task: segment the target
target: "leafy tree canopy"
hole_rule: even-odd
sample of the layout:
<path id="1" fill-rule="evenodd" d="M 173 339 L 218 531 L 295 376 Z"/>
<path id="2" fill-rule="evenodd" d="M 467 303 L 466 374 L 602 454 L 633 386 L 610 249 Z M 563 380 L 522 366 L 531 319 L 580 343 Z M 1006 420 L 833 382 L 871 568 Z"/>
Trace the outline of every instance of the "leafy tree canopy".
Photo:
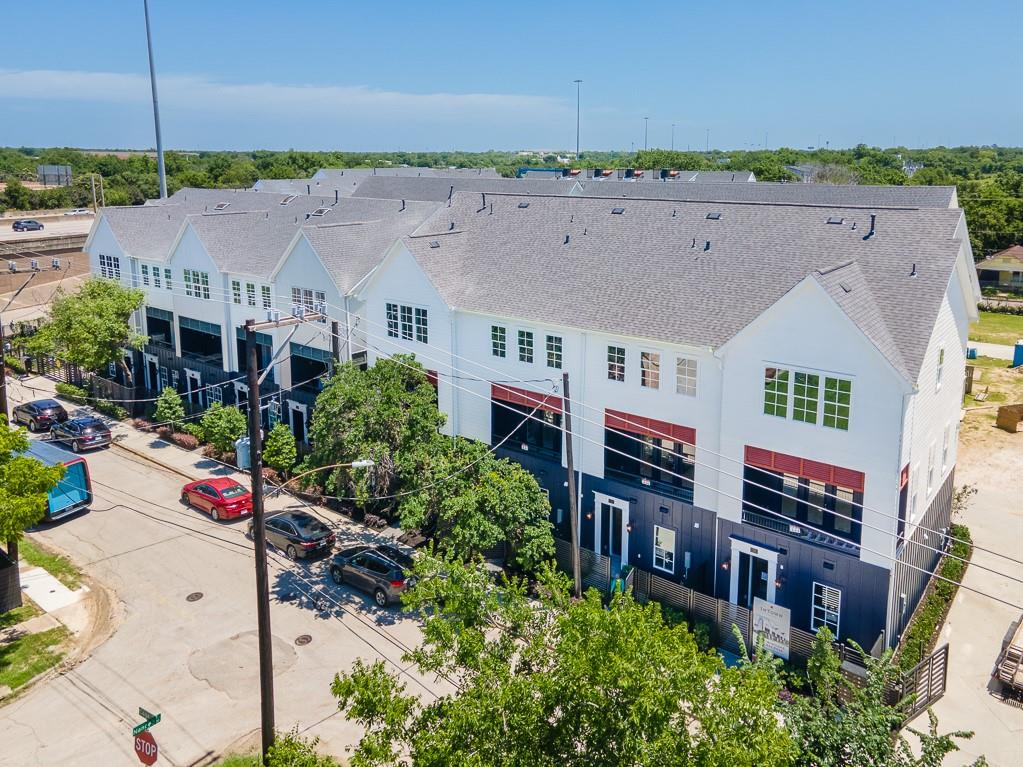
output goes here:
<path id="1" fill-rule="evenodd" d="M 263 448 L 263 459 L 264 463 L 279 472 L 286 473 L 293 468 L 297 459 L 297 445 L 293 434 L 286 424 L 279 422 L 270 430 Z"/>
<path id="2" fill-rule="evenodd" d="M 214 402 L 204 413 L 198 425 L 202 440 L 209 443 L 217 450 L 222 453 L 234 450 L 234 442 L 246 432 L 247 423 L 246 418 L 237 407 L 224 407 L 220 402 Z"/>
<path id="3" fill-rule="evenodd" d="M 24 431 L 0 422 L 0 541 L 18 543 L 25 529 L 39 522 L 44 516 L 47 506 L 48 494 L 62 478 L 65 470 L 62 465 L 50 467 L 31 457 L 23 454 L 30 446 Z"/>
<path id="4" fill-rule="evenodd" d="M 180 395 L 173 387 L 164 387 L 157 399 L 154 412 L 154 418 L 157 424 L 170 426 L 174 430 L 178 430 L 183 426 L 185 415 L 185 409 Z"/>

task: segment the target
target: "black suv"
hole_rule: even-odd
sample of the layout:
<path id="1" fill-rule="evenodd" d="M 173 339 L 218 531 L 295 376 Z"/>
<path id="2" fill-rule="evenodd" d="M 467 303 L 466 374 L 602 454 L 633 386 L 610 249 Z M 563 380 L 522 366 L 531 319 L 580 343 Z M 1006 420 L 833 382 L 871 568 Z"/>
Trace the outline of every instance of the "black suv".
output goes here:
<path id="1" fill-rule="evenodd" d="M 410 555 L 393 546 L 387 545 L 358 545 L 346 549 L 335 555 L 329 567 L 331 578 L 338 585 L 346 583 L 372 594 L 377 605 L 383 607 L 400 600 L 401 593 L 409 586 L 414 585 L 416 579 L 408 577 L 415 561 Z"/>
<path id="2" fill-rule="evenodd" d="M 26 219 L 13 221 L 12 228 L 15 231 L 38 231 L 44 229 L 44 225 L 36 220 Z"/>
<path id="3" fill-rule="evenodd" d="M 69 416 L 63 406 L 55 400 L 49 399 L 44 399 L 21 404 L 14 407 L 12 413 L 15 424 L 26 424 L 30 432 L 36 432 L 50 428 L 53 424 L 66 422 Z"/>
<path id="4" fill-rule="evenodd" d="M 327 553 L 332 549 L 336 536 L 322 521 L 304 511 L 279 513 L 265 520 L 265 535 L 268 543 L 284 551 L 290 559 L 305 558 L 317 553 Z M 253 522 L 249 522 L 248 529 L 251 536 L 253 530 Z"/>
<path id="5" fill-rule="evenodd" d="M 50 432 L 51 440 L 69 444 L 72 450 L 77 453 L 84 449 L 95 448 L 109 445 L 111 441 L 111 431 L 102 420 L 90 416 L 70 419 L 62 423 L 53 424 Z"/>

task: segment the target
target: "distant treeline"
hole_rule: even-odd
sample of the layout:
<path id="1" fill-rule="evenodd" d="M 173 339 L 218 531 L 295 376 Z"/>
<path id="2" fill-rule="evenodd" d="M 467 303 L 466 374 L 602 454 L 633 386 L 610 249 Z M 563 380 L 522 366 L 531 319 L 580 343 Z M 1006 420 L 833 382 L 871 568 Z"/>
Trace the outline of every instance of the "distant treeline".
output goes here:
<path id="1" fill-rule="evenodd" d="M 1023 148 L 973 147 L 918 149 L 881 149 L 860 145 L 850 149 L 682 152 L 654 149 L 634 153 L 586 152 L 573 167 L 711 170 L 752 170 L 760 181 L 798 181 L 805 174 L 822 183 L 957 185 L 959 200 L 966 213 L 976 258 L 1023 240 Z M 260 150 L 249 152 L 168 152 L 166 156 L 168 191 L 172 193 L 182 187 L 250 187 L 258 178 L 307 178 L 321 167 L 377 167 L 399 165 L 426 167 L 495 167 L 504 175 L 511 177 L 520 166 L 557 167 L 557 154 L 524 157 L 512 152 L 317 152 Z M 159 194 L 155 158 L 142 154 L 123 157 L 64 148 L 21 148 L 0 148 L 0 179 L 9 185 L 0 198 L 0 207 L 22 210 L 58 208 L 91 205 L 90 173 L 102 175 L 106 205 L 138 204 Z M 16 181 L 34 181 L 39 164 L 71 165 L 75 181 L 71 187 L 31 190 Z"/>

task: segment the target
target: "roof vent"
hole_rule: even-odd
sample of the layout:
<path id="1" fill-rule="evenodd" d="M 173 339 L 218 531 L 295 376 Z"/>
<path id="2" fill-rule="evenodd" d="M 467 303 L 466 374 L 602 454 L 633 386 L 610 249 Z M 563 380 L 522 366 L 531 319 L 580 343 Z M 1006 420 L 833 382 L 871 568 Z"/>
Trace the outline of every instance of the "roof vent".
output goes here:
<path id="1" fill-rule="evenodd" d="M 828 217 L 826 222 L 827 224 L 840 225 L 844 224 L 844 217 L 832 216 Z"/>
<path id="2" fill-rule="evenodd" d="M 915 262 L 912 265 L 911 271 L 909 276 L 912 277 L 916 277 L 917 275 L 917 270 Z"/>
<path id="3" fill-rule="evenodd" d="M 448 231 L 450 231 L 454 230 L 455 226 L 455 222 L 453 221 L 451 221 L 449 225 L 449 227 Z"/>
<path id="4" fill-rule="evenodd" d="M 528 202 L 521 202 L 516 206 L 520 209 L 525 209 L 529 207 L 530 203 Z"/>
<path id="5" fill-rule="evenodd" d="M 622 207 L 616 207 L 611 210 L 612 214 L 616 215 L 620 215 L 624 213 L 625 209 Z"/>
<path id="6" fill-rule="evenodd" d="M 286 206 L 290 203 L 295 199 L 296 199 L 297 195 L 293 194 L 289 194 L 283 198 L 280 202 L 280 206 Z"/>
<path id="7" fill-rule="evenodd" d="M 706 220 L 721 220 L 721 212 L 710 212 L 706 214 Z"/>
<path id="8" fill-rule="evenodd" d="M 567 234 L 565 236 L 564 243 L 562 244 L 569 244 L 570 240 L 570 236 L 571 235 Z"/>
<path id="9" fill-rule="evenodd" d="M 434 240 L 429 243 L 430 248 L 439 248 L 440 244 L 438 240 Z"/>
<path id="10" fill-rule="evenodd" d="M 311 215 L 313 216 L 317 216 L 321 217 L 327 213 L 330 212 L 330 208 L 326 207 L 320 207 L 313 211 Z"/>
<path id="11" fill-rule="evenodd" d="M 673 209 L 672 214 L 672 216 L 673 218 L 677 217 L 677 209 Z"/>
<path id="12" fill-rule="evenodd" d="M 875 234 L 875 230 L 876 214 L 870 214 L 870 229 L 868 233 L 864 235 L 863 240 L 867 240 L 871 238 Z"/>
<path id="13" fill-rule="evenodd" d="M 219 202 L 214 206 L 213 211 L 221 211 L 226 209 L 230 204 L 230 202 Z"/>
<path id="14" fill-rule="evenodd" d="M 709 239 L 705 243 L 704 250 L 705 252 L 710 250 L 711 246 L 711 243 Z"/>
<path id="15" fill-rule="evenodd" d="M 848 284 L 844 282 L 840 282 L 839 285 L 842 290 L 846 293 L 851 293 L 852 289 Z"/>

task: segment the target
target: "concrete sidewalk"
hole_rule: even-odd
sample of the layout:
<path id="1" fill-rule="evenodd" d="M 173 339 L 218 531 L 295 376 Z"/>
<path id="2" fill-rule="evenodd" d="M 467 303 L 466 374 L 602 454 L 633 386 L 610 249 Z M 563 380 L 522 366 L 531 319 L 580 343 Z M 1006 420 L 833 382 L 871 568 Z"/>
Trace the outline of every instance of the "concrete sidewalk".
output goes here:
<path id="1" fill-rule="evenodd" d="M 1014 353 L 1014 347 L 1010 345 L 988 343 L 972 341 L 967 341 L 967 348 L 976 348 L 979 356 L 1012 361 Z"/>

